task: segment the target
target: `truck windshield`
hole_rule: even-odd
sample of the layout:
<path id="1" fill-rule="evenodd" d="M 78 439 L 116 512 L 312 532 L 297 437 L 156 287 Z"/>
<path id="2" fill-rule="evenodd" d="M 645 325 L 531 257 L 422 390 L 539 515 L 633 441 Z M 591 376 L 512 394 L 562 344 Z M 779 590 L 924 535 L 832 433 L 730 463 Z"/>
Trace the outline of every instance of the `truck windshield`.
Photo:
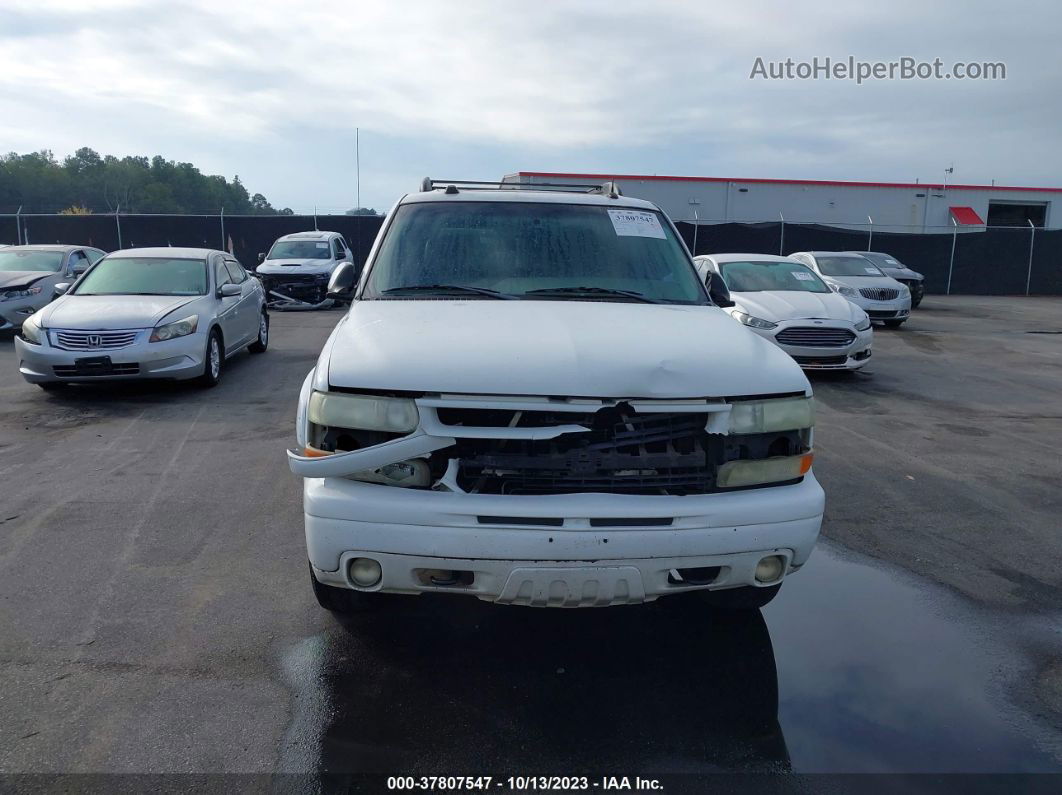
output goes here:
<path id="1" fill-rule="evenodd" d="M 319 259 L 326 260 L 331 259 L 331 250 L 328 241 L 302 240 L 304 241 L 277 241 L 272 247 L 267 258 L 271 260 L 282 259 Z"/>
<path id="2" fill-rule="evenodd" d="M 527 300 L 595 300 L 697 304 L 710 303 L 691 263 L 668 223 L 656 211 L 588 205 L 517 202 L 468 202 L 407 204 L 399 208 L 375 259 L 365 293 L 365 298 L 519 298 Z"/>
<path id="3" fill-rule="evenodd" d="M 145 257 L 118 257 L 102 260 L 85 275 L 72 291 L 79 295 L 160 295 L 189 296 L 206 294 L 208 281 L 205 261 L 196 259 Z"/>

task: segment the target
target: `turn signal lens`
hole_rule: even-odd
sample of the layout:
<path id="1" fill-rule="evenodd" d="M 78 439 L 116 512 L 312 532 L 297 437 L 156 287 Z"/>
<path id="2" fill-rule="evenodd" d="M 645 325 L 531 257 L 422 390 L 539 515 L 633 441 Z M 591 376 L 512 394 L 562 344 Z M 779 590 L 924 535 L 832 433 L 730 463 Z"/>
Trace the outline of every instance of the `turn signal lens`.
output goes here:
<path id="1" fill-rule="evenodd" d="M 809 452 L 798 456 L 775 457 L 761 460 L 739 460 L 727 462 L 719 468 L 717 476 L 717 486 L 724 488 L 733 488 L 791 481 L 803 476 L 811 469 L 813 454 Z"/>

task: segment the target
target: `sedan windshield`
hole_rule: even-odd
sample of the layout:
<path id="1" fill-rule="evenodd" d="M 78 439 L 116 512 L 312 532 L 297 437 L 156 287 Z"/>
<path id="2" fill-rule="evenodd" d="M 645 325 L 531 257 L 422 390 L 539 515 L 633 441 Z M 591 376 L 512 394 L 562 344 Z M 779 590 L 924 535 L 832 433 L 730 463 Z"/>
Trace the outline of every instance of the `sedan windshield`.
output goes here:
<path id="1" fill-rule="evenodd" d="M 822 256 L 816 258 L 817 262 L 822 273 L 829 276 L 885 276 L 872 262 L 862 256 Z"/>
<path id="2" fill-rule="evenodd" d="M 831 293 L 830 288 L 816 275 L 809 268 L 794 262 L 760 261 L 723 262 L 720 266 L 723 279 L 731 292 L 788 291 L 800 291 L 818 293 Z"/>
<path id="3" fill-rule="evenodd" d="M 904 268 L 904 265 L 894 258 L 886 254 L 872 252 L 868 252 L 861 255 L 872 262 L 879 267 L 898 268 Z"/>
<path id="4" fill-rule="evenodd" d="M 309 241 L 279 241 L 275 243 L 266 258 L 272 260 L 283 259 L 319 259 L 326 260 L 331 259 L 331 253 L 328 242 L 308 240 Z"/>
<path id="5" fill-rule="evenodd" d="M 58 272 L 62 264 L 64 254 L 60 251 L 34 250 L 19 249 L 21 250 L 8 251 L 0 250 L 0 272 L 34 271 L 45 272 Z"/>
<path id="6" fill-rule="evenodd" d="M 366 289 L 367 299 L 475 299 L 520 298 L 526 300 L 565 300 L 705 304 L 709 301 L 690 261 L 669 224 L 655 211 L 587 205 L 516 202 L 464 202 L 408 204 L 400 207 L 375 259 Z"/>
<path id="7" fill-rule="evenodd" d="M 208 280 L 206 263 L 202 260 L 152 257 L 117 257 L 103 259 L 85 275 L 72 292 L 81 295 L 167 295 L 182 296 L 203 295 L 207 293 Z"/>

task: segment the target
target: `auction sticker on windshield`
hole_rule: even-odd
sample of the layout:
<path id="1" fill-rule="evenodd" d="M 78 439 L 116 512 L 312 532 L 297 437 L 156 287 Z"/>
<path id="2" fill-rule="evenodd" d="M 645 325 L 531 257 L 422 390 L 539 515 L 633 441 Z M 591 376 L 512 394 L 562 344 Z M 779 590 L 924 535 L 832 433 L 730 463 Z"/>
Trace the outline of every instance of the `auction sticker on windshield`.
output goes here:
<path id="1" fill-rule="evenodd" d="M 796 279 L 804 281 L 811 281 L 813 278 L 811 274 L 806 272 L 790 272 Z"/>
<path id="2" fill-rule="evenodd" d="M 608 212 L 617 236 L 632 236 L 665 239 L 665 234 L 658 217 L 655 213 L 635 210 L 609 209 Z"/>

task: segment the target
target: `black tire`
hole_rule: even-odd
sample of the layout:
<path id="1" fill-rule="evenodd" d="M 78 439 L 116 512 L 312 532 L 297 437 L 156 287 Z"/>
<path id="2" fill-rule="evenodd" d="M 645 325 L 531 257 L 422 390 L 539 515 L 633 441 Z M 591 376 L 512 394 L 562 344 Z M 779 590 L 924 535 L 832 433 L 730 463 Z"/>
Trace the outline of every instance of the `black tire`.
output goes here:
<path id="1" fill-rule="evenodd" d="M 220 382 L 224 365 L 224 347 L 221 340 L 221 334 L 214 328 L 209 334 L 204 356 L 204 372 L 198 379 L 198 383 L 205 388 L 212 388 Z"/>
<path id="2" fill-rule="evenodd" d="M 908 285 L 911 293 L 912 303 L 912 309 L 917 308 L 923 300 L 925 293 L 924 285 L 920 282 L 913 282 Z"/>
<path id="3" fill-rule="evenodd" d="M 258 336 L 255 342 L 248 346 L 249 353 L 262 353 L 266 351 L 268 347 L 269 337 L 269 317 L 267 312 L 263 311 L 261 314 Z"/>
<path id="4" fill-rule="evenodd" d="M 707 590 L 695 592 L 708 607 L 726 610 L 757 610 L 763 607 L 773 600 L 780 590 L 782 583 L 776 585 L 763 587 L 745 586 L 731 589 L 711 591 Z"/>
<path id="5" fill-rule="evenodd" d="M 898 328 L 906 322 L 906 318 L 901 320 L 887 320 L 883 321 L 885 326 L 891 328 Z"/>
<path id="6" fill-rule="evenodd" d="M 55 392 L 64 389 L 68 385 L 64 382 L 46 382 L 42 383 L 38 383 L 37 386 L 46 392 Z"/>
<path id="7" fill-rule="evenodd" d="M 319 582 L 313 572 L 312 564 L 309 564 L 310 569 L 309 573 L 314 596 L 321 607 L 331 612 L 339 614 L 348 614 L 362 612 L 378 603 L 380 599 L 380 594 L 362 592 L 351 589 L 327 585 Z"/>

